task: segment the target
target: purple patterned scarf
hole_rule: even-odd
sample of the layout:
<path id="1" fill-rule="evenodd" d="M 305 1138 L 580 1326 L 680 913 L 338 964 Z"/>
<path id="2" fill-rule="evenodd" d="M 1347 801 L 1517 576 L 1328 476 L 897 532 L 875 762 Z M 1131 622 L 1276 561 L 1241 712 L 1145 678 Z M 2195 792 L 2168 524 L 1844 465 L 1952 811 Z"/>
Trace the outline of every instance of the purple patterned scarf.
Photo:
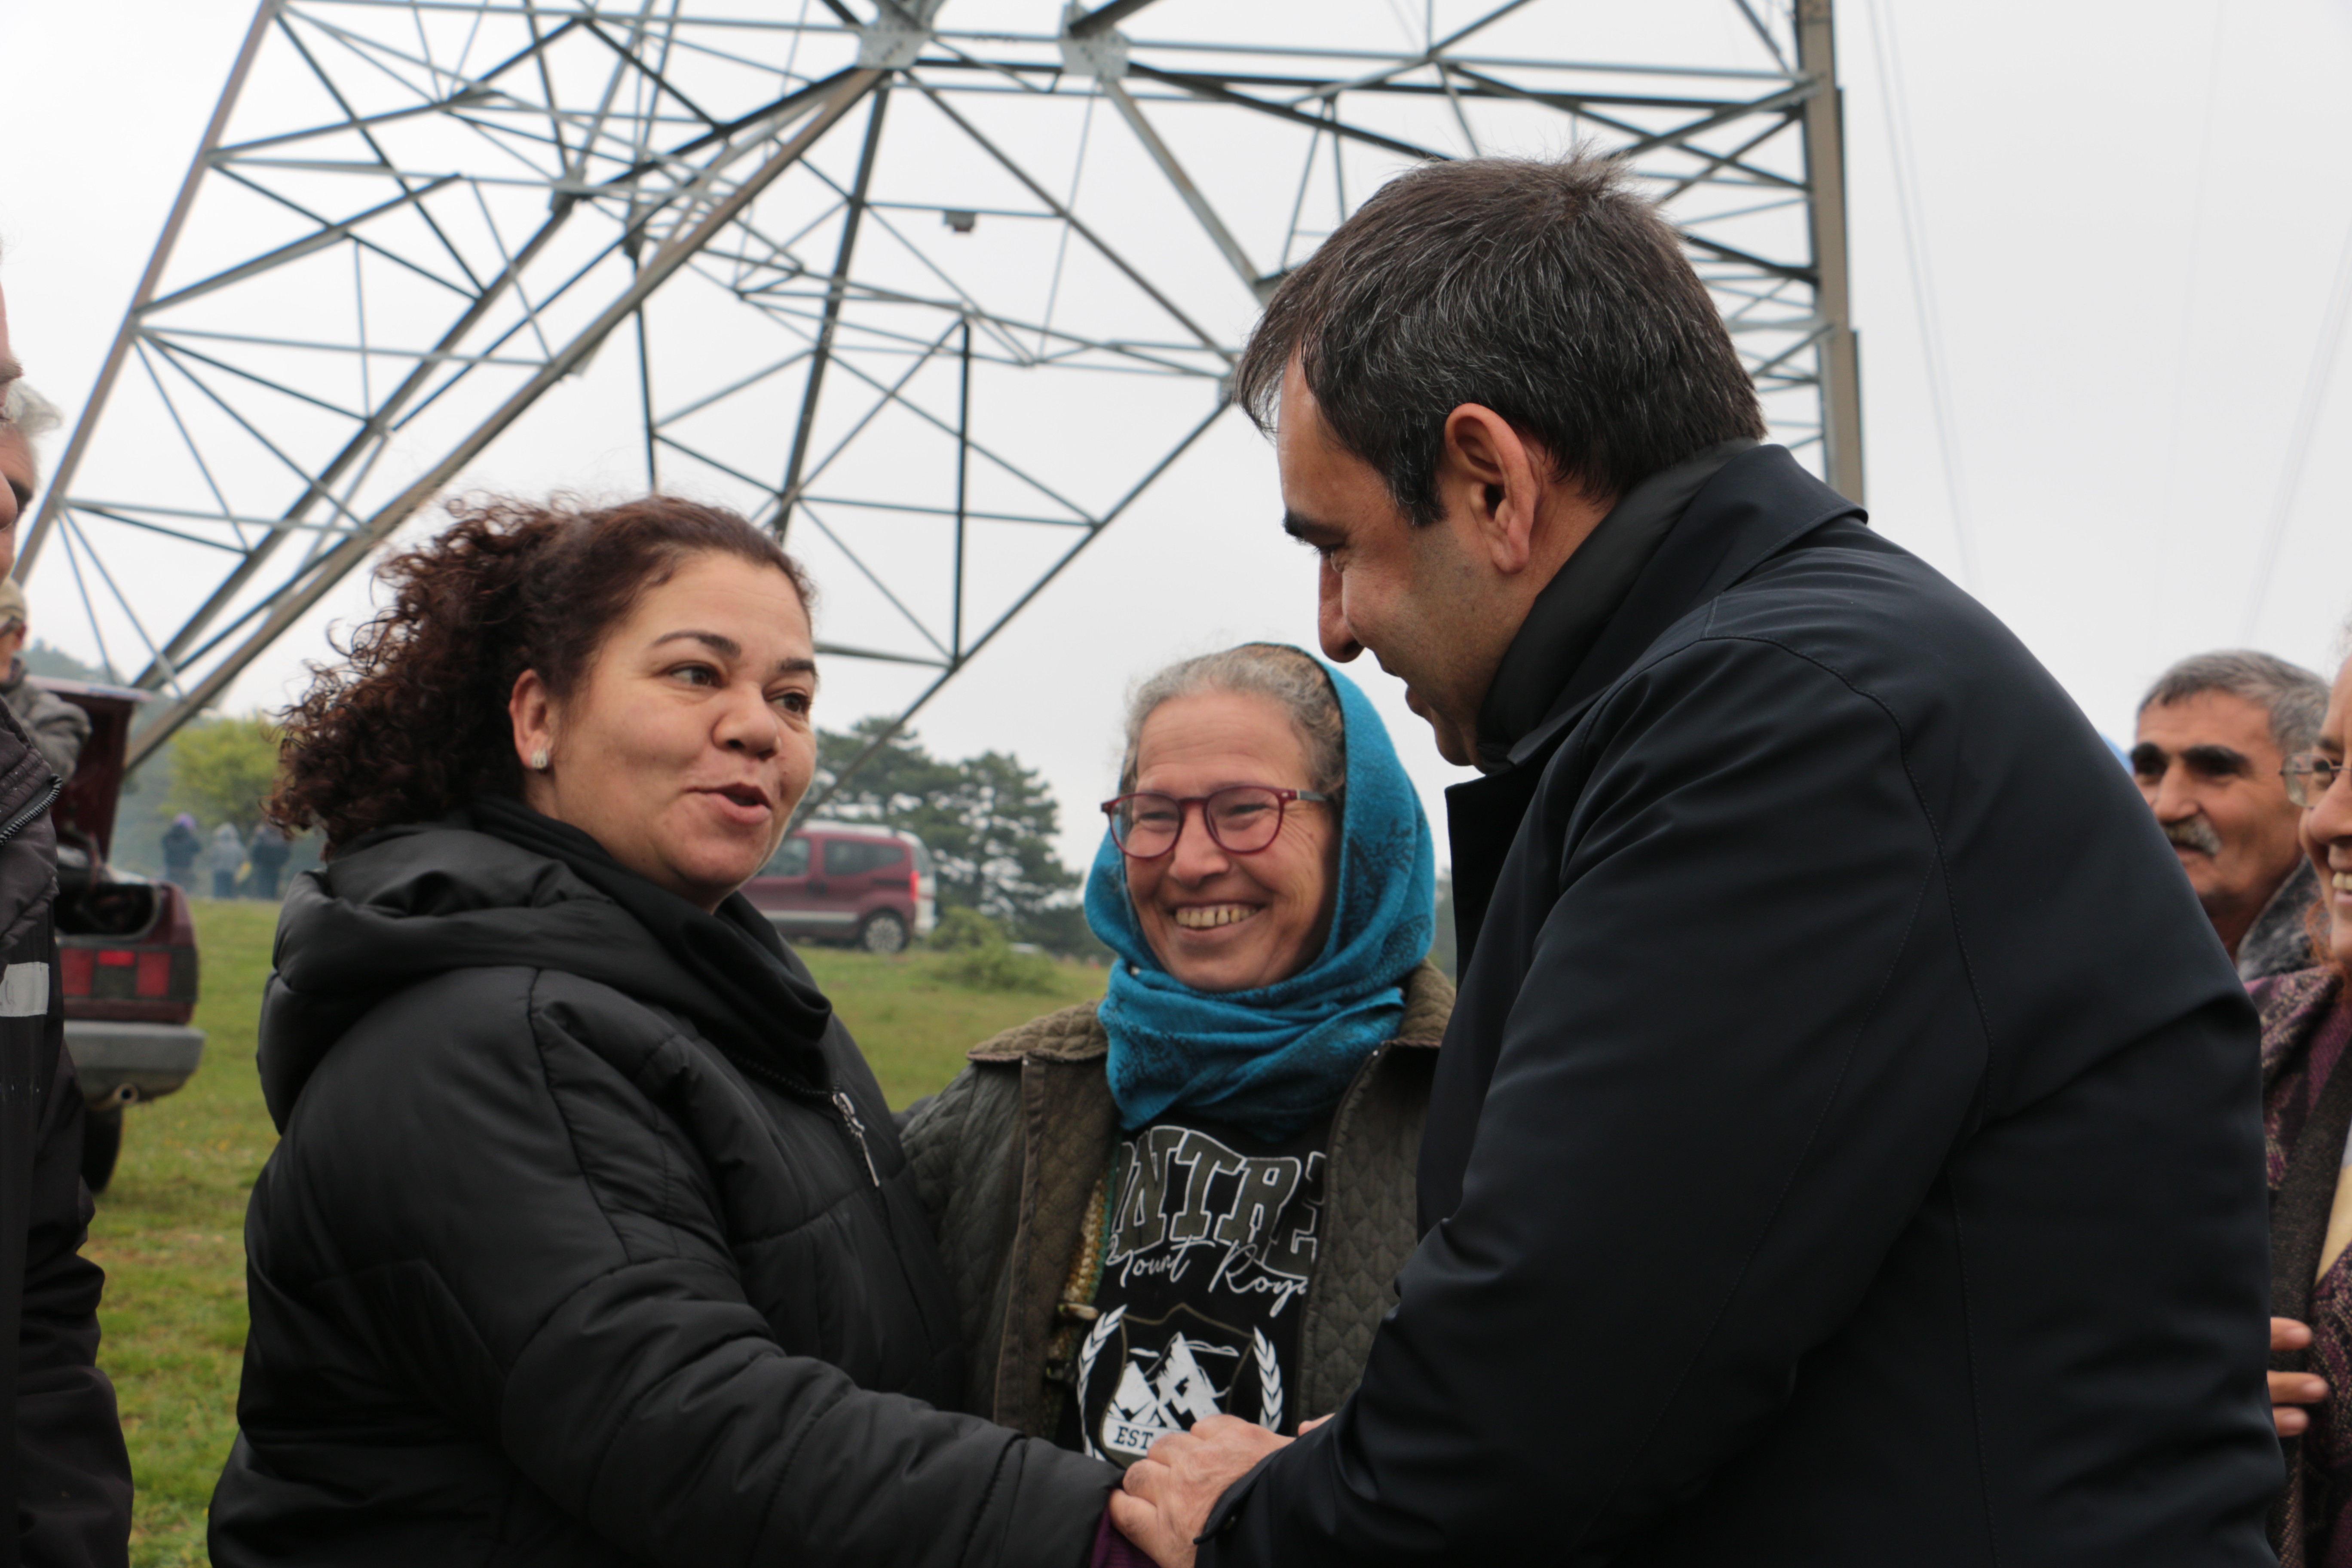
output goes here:
<path id="1" fill-rule="evenodd" d="M 2344 1501 L 2352 1495 L 2352 1249 L 2347 1249 L 2316 1279 L 2309 1312 L 2314 1336 L 2306 1364 L 2330 1385 L 2329 1397 L 2312 1410 L 2312 1423 L 2299 1446 L 2299 1466 L 2288 1500 L 2286 1537 L 2281 1543 L 2282 1568 L 2352 1568 L 2352 1529 L 2345 1528 Z M 2274 1201 L 2306 1120 L 2352 1040 L 2352 996 L 2335 970 L 2312 969 L 2258 981 L 2250 988 L 2263 1018 L 2262 1044 L 2267 1173 Z"/>

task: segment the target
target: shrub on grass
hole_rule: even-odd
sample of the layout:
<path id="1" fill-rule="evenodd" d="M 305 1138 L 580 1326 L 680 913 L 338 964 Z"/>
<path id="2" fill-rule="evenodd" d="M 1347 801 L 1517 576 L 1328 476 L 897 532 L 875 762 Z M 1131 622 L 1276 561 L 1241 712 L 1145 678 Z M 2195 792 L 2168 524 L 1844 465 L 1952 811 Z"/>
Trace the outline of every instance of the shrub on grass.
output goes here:
<path id="1" fill-rule="evenodd" d="M 954 906 L 947 909 L 940 916 L 926 944 L 931 949 L 942 952 L 972 951 L 1007 944 L 1007 939 L 998 923 L 969 906 Z"/>
<path id="2" fill-rule="evenodd" d="M 992 942 L 951 952 L 939 962 L 937 973 L 950 984 L 982 991 L 1050 993 L 1056 989 L 1056 973 L 1053 961 L 1039 952 L 1016 951 L 1000 937 Z"/>

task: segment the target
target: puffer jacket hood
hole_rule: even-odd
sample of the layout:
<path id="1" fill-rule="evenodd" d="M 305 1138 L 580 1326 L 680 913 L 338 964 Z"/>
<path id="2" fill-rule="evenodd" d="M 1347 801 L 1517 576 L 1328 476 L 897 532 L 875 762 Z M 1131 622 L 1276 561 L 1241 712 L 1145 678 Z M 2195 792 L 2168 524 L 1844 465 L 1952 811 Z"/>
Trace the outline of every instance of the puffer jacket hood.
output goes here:
<path id="1" fill-rule="evenodd" d="M 583 974 L 651 1006 L 693 1020 L 710 1037 L 722 1038 L 707 993 L 629 912 L 561 862 L 465 826 L 460 819 L 384 830 L 295 881 L 285 898 L 259 1025 L 258 1062 L 268 1109 L 282 1132 L 305 1084 L 335 1041 L 383 998 L 409 985 L 458 969 L 513 966 Z M 829 1080 L 821 1049 L 779 1032 L 772 1042 L 777 1063 L 821 1085 Z M 783 962 L 803 981 L 807 973 L 786 950 Z"/>

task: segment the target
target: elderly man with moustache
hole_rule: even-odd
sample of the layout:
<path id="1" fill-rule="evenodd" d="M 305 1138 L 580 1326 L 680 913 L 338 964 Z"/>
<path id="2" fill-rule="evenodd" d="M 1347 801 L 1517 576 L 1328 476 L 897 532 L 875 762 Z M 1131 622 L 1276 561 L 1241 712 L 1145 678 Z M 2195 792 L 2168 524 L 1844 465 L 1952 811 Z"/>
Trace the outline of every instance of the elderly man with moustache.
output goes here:
<path id="1" fill-rule="evenodd" d="M 2284 1473 L 2263 1390 L 2268 1263 L 2254 1012 L 2146 810 L 2070 699 L 2001 625 L 1772 445 L 1726 330 L 1672 230 L 1607 162 L 1437 163 L 1395 178 L 1283 281 L 1235 375 L 1238 398 L 1275 432 L 1288 530 L 1319 553 L 1322 643 L 1337 660 L 1371 649 L 1453 758 L 1487 773 L 1448 797 L 1463 984 L 1438 1060 L 1418 1181 L 1421 1235 L 1355 1392 L 1326 1424 L 1288 1441 L 1227 1416 L 1160 1441 L 1113 1500 L 1120 1530 L 1163 1564 L 1731 1564 L 2246 1568 L 2271 1561 L 2263 1517 Z"/>
<path id="2" fill-rule="evenodd" d="M 2177 663 L 2155 682 L 2141 704 L 2130 763 L 2140 789 L 2174 848 L 2217 933 L 2245 982 L 2309 967 L 2315 960 L 2305 920 L 2319 895 L 2317 878 L 2297 843 L 2301 809 L 2291 799 L 2281 769 L 2286 759 L 2313 747 L 2327 704 L 2328 684 L 2315 673 L 2259 651 L 2233 650 L 2197 655 Z"/>
<path id="3" fill-rule="evenodd" d="M 54 834 L 46 812 L 60 784 L 12 714 L 0 714 L 0 1346 L 14 1347 L 14 1374 L 0 1380 L 0 1568 L 109 1568 L 127 1563 L 132 1481 L 110 1383 L 95 1366 L 102 1272 L 79 1255 L 93 1205 L 79 1173 L 86 1107 L 64 1043 L 59 994 L 54 984 Z M 23 428 L 5 417 L 9 391 L 23 373 L 10 352 L 5 299 L 0 299 L 0 578 L 14 565 L 16 525 L 33 493 L 33 454 Z"/>

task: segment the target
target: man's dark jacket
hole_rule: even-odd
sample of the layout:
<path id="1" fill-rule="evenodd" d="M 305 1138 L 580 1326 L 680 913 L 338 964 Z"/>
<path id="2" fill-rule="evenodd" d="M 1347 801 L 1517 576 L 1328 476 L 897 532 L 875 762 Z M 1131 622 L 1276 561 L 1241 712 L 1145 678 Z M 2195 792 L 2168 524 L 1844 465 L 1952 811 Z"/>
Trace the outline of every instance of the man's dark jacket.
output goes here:
<path id="1" fill-rule="evenodd" d="M 283 1135 L 253 1194 L 247 1227 L 251 1309 L 236 1442 L 213 1501 L 210 1560 L 220 1568 L 295 1564 L 619 1564 L 1081 1568 L 1116 1471 L 969 1416 L 940 1414 L 962 1383 L 956 1312 L 881 1091 L 836 1018 L 813 1046 L 777 1039 L 770 1058 L 735 1058 L 713 1043 L 709 989 L 627 910 L 563 862 L 461 826 L 395 830 L 296 880 L 283 912 L 259 1037 L 263 1089 Z M 856 1111 L 865 1147 L 827 1094 L 787 1087 L 831 1084 Z"/>
<path id="2" fill-rule="evenodd" d="M 93 1211 L 79 1172 L 86 1107 L 64 1041 L 60 993 L 55 984 L 55 840 L 47 813 L 59 785 L 12 715 L 0 713 L 0 1343 L 14 1346 L 14 1375 L 0 1386 L 0 1568 L 24 1563 L 48 1568 L 104 1568 L 127 1563 L 132 1491 L 129 1462 L 111 1385 L 95 1365 L 103 1272 L 79 1254 Z"/>
<path id="3" fill-rule="evenodd" d="M 2253 1011 L 2134 786 L 2061 689 L 2000 624 L 1772 447 L 1737 455 L 1704 484 L 1574 668 L 1547 669 L 1547 717 L 1512 744 L 1513 769 L 1456 789 L 1450 802 L 1465 968 L 1434 1088 L 1419 1185 L 1424 1233 L 1356 1394 L 1338 1415 L 1227 1492 L 1203 1564 L 1501 1563 L 2112 1568 L 2268 1563 L 2263 1515 L 2283 1473 L 2263 1394 L 2268 1247 Z"/>

